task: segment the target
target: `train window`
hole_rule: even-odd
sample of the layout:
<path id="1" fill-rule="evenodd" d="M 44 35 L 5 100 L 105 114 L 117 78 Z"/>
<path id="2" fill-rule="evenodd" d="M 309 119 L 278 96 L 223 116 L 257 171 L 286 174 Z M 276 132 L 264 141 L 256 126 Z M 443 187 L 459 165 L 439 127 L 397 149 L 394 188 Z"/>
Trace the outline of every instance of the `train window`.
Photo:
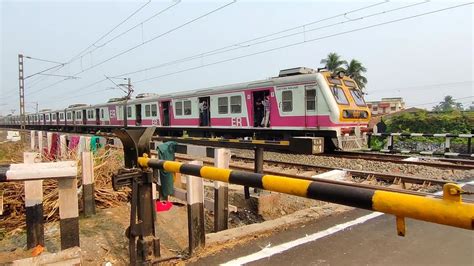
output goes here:
<path id="1" fill-rule="evenodd" d="M 100 109 L 100 115 L 101 119 L 104 119 L 104 109 Z"/>
<path id="2" fill-rule="evenodd" d="M 363 98 L 363 95 L 361 91 L 357 89 L 350 89 L 351 94 L 355 102 L 358 106 L 365 106 L 366 104 Z"/>
<path id="3" fill-rule="evenodd" d="M 179 116 L 183 115 L 183 107 L 182 109 L 183 105 L 182 107 L 183 104 L 180 100 L 179 102 L 175 102 L 175 109 L 176 109 L 175 111 L 177 116 Z"/>
<path id="4" fill-rule="evenodd" d="M 76 119 L 82 119 L 82 112 L 80 111 L 76 111 Z"/>
<path id="5" fill-rule="evenodd" d="M 218 113 L 221 114 L 227 114 L 228 112 L 228 97 L 219 97 L 218 100 Z"/>
<path id="6" fill-rule="evenodd" d="M 60 120 L 64 120 L 64 113 L 61 113 L 59 114 Z"/>
<path id="7" fill-rule="evenodd" d="M 242 101 L 241 96 L 231 96 L 230 99 L 231 113 L 241 113 L 241 107 Z"/>
<path id="8" fill-rule="evenodd" d="M 55 120 L 56 120 L 56 114 L 52 114 L 52 119 Z"/>
<path id="9" fill-rule="evenodd" d="M 293 104 L 292 106 L 293 101 L 292 96 L 292 91 L 288 90 L 289 91 L 283 91 L 282 94 L 282 111 L 285 112 L 291 112 L 293 109 Z"/>
<path id="10" fill-rule="evenodd" d="M 67 115 L 67 120 L 71 120 L 72 119 L 71 114 L 71 112 L 68 112 Z"/>
<path id="11" fill-rule="evenodd" d="M 119 106 L 118 109 L 117 119 L 119 120 L 123 120 L 124 108 L 123 106 Z"/>
<path id="12" fill-rule="evenodd" d="M 49 114 L 45 114 L 45 120 L 47 121 L 51 120 L 49 118 Z"/>
<path id="13" fill-rule="evenodd" d="M 355 83 L 355 82 L 347 80 L 344 80 L 344 84 L 348 87 L 352 87 L 355 88 L 357 87 Z"/>
<path id="14" fill-rule="evenodd" d="M 151 115 L 151 109 L 150 105 L 145 105 L 145 117 L 150 117 Z"/>
<path id="15" fill-rule="evenodd" d="M 329 77 L 328 76 L 328 81 L 332 84 L 334 84 L 341 85 L 341 81 L 338 79 L 333 78 Z"/>
<path id="16" fill-rule="evenodd" d="M 156 117 L 157 115 L 157 104 L 152 104 L 151 107 L 151 116 Z"/>
<path id="17" fill-rule="evenodd" d="M 314 89 L 307 89 L 306 92 L 306 96 L 305 94 L 306 100 L 306 109 L 309 111 L 315 111 L 316 109 L 316 90 Z"/>
<path id="18" fill-rule="evenodd" d="M 185 100 L 187 101 L 183 101 L 184 111 L 184 115 L 190 115 L 192 114 L 191 105 L 191 101 L 189 100 Z"/>
<path id="19" fill-rule="evenodd" d="M 132 108 L 133 107 L 129 106 L 127 108 L 127 118 L 131 118 L 132 116 Z"/>
<path id="20" fill-rule="evenodd" d="M 94 119 L 94 111 L 92 110 L 87 110 L 87 117 L 90 121 L 90 119 Z"/>
<path id="21" fill-rule="evenodd" d="M 342 88 L 337 86 L 333 86 L 332 88 L 331 86 L 331 90 L 335 98 L 337 103 L 346 105 L 349 104 L 349 103 L 345 94 Z"/>

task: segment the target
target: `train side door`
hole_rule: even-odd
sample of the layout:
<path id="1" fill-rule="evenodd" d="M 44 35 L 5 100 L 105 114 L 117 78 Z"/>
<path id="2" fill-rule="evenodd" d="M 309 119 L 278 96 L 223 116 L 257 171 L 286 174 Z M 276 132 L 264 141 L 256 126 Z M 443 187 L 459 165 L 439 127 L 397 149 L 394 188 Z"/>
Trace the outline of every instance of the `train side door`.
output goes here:
<path id="1" fill-rule="evenodd" d="M 318 126 L 317 119 L 317 105 L 316 86 L 314 85 L 306 85 L 305 88 L 305 126 L 308 127 L 316 127 Z"/>
<path id="2" fill-rule="evenodd" d="M 95 119 L 96 125 L 100 125 L 101 124 L 100 121 L 100 117 L 101 119 L 100 114 L 100 108 L 96 108 L 95 111 Z"/>
<path id="3" fill-rule="evenodd" d="M 163 102 L 162 103 L 162 114 L 163 120 L 162 118 L 163 124 L 163 126 L 170 126 L 170 101 L 165 101 Z"/>
<path id="4" fill-rule="evenodd" d="M 88 119 L 87 115 L 87 111 L 86 110 L 82 110 L 82 117 L 83 125 L 86 125 L 87 123 L 87 119 Z"/>
<path id="5" fill-rule="evenodd" d="M 211 122 L 210 115 L 210 97 L 200 97 L 199 100 L 199 125 L 202 126 L 210 126 L 210 120 Z"/>
<path id="6" fill-rule="evenodd" d="M 140 104 L 136 104 L 135 106 L 136 122 L 136 126 L 141 126 L 142 120 L 142 105 Z"/>
<path id="7" fill-rule="evenodd" d="M 267 90 L 264 90 L 260 91 L 252 91 L 253 117 L 254 122 L 253 126 L 256 127 L 263 127 L 264 122 L 265 118 L 265 112 L 268 112 L 268 106 L 267 108 L 265 107 L 266 103 L 263 102 L 267 100 L 267 97 L 271 93 Z M 268 117 L 268 123 L 266 124 L 270 123 L 270 117 Z M 270 99 L 270 97 L 268 97 L 268 99 Z"/>

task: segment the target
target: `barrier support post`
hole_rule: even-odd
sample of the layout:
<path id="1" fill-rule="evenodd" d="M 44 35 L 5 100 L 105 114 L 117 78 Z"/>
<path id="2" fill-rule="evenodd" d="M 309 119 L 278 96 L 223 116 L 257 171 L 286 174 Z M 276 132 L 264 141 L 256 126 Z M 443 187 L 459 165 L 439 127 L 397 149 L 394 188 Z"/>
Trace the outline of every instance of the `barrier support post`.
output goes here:
<path id="1" fill-rule="evenodd" d="M 83 197 L 84 215 L 87 217 L 95 215 L 96 211 L 95 209 L 94 186 L 94 176 L 93 157 L 91 152 L 82 152 L 82 166 L 83 188 Z"/>
<path id="2" fill-rule="evenodd" d="M 64 178 L 58 180 L 59 196 L 60 229 L 61 249 L 62 250 L 76 246 L 80 247 L 79 236 L 79 230 L 78 207 L 77 184 L 77 178 L 76 177 L 72 178 Z"/>
<path id="3" fill-rule="evenodd" d="M 42 180 L 35 180 L 33 181 L 24 181 L 25 196 L 26 218 L 27 244 L 28 249 L 36 247 L 38 245 L 44 246 L 44 232 L 43 209 L 43 190 L 42 186 L 43 182 Z M 24 164 L 31 164 L 35 163 L 35 159 L 39 157 L 38 153 L 32 152 L 24 152 Z"/>
<path id="4" fill-rule="evenodd" d="M 467 147 L 467 152 L 468 154 L 472 154 L 472 144 L 471 146 L 472 140 L 471 142 L 472 138 L 468 138 Z"/>
<path id="5" fill-rule="evenodd" d="M 445 140 L 445 152 L 450 152 L 451 148 L 450 146 L 450 142 L 451 138 L 450 137 L 446 137 Z"/>
<path id="6" fill-rule="evenodd" d="M 214 181 L 214 231 L 216 232 L 228 229 L 228 184 L 224 182 Z M 228 169 L 230 161 L 230 150 L 221 148 L 219 149 L 215 149 L 214 152 L 215 167 L 220 168 Z"/>
<path id="7" fill-rule="evenodd" d="M 187 191 L 187 202 L 188 224 L 189 253 L 191 255 L 196 249 L 205 245 L 205 230 L 204 207 L 204 189 L 203 182 L 202 178 L 190 175 L 186 175 Z M 202 161 L 193 161 L 189 164 L 202 165 Z"/>

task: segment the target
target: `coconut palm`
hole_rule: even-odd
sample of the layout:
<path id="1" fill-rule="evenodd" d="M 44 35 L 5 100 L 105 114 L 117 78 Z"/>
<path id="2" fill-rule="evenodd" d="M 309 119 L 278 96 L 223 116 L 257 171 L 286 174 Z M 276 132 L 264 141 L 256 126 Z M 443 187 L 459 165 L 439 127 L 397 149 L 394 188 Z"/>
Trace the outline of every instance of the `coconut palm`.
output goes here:
<path id="1" fill-rule="evenodd" d="M 358 85 L 360 89 L 364 89 L 367 83 L 367 78 L 362 75 L 363 72 L 364 74 L 367 70 L 358 60 L 352 59 L 349 63 L 345 62 L 345 66 L 346 66 L 345 70 L 346 74 L 347 75 L 355 81 Z"/>
<path id="2" fill-rule="evenodd" d="M 327 57 L 327 58 L 321 60 L 320 63 L 325 65 L 326 69 L 327 69 L 330 71 L 336 71 L 345 70 L 341 67 L 346 64 L 347 64 L 347 62 L 343 60 L 341 60 L 341 57 L 336 53 L 329 53 Z"/>

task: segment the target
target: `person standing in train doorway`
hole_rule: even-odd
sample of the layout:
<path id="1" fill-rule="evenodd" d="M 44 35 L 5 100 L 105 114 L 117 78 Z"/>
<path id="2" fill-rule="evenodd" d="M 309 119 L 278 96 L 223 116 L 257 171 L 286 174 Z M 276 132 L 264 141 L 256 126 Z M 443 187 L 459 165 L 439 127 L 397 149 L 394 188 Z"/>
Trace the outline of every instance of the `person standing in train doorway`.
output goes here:
<path id="1" fill-rule="evenodd" d="M 262 103 L 264 110 L 264 116 L 261 123 L 262 127 L 269 127 L 270 111 L 271 104 L 270 101 L 269 95 L 266 95 L 263 100 Z"/>
<path id="2" fill-rule="evenodd" d="M 263 107 L 261 98 L 258 98 L 255 103 L 255 110 L 254 123 L 254 127 L 259 127 L 261 126 L 262 120 L 264 116 L 264 109 Z"/>

